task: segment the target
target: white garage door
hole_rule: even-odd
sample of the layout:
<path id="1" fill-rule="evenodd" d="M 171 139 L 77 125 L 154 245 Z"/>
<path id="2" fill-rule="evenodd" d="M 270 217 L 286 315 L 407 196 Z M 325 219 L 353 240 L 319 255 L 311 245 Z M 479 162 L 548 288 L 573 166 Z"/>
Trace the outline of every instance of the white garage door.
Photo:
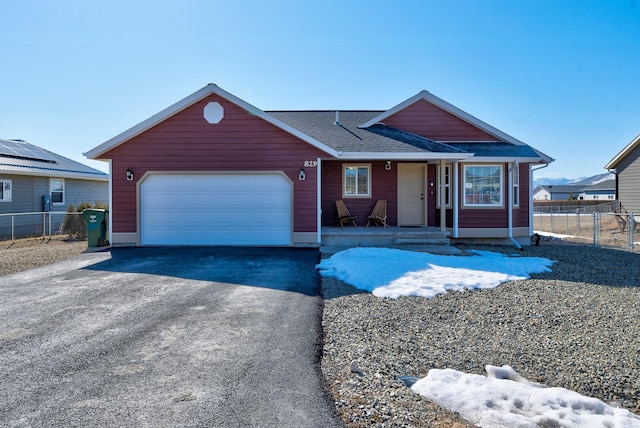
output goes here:
<path id="1" fill-rule="evenodd" d="M 150 175 L 141 185 L 141 245 L 291 245 L 291 184 L 283 175 Z"/>

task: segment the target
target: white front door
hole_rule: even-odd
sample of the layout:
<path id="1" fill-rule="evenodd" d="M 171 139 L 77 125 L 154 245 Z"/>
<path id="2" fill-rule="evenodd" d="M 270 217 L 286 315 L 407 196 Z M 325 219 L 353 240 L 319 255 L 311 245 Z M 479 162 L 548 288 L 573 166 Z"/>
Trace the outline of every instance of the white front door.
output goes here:
<path id="1" fill-rule="evenodd" d="M 426 224 L 426 200 L 425 196 L 426 184 L 426 164 L 420 164 L 398 163 L 398 226 L 422 226 Z"/>

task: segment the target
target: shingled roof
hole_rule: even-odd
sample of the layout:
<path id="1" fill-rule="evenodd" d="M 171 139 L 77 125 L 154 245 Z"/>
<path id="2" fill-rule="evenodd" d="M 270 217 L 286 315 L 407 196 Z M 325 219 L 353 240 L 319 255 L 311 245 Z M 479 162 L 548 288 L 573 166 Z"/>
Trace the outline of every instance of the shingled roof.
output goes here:
<path id="1" fill-rule="evenodd" d="M 518 145 L 505 141 L 477 142 L 439 142 L 379 123 L 365 127 L 361 125 L 380 115 L 380 111 L 267 111 L 266 113 L 342 153 L 349 152 L 355 156 L 359 153 L 371 154 L 375 153 L 384 154 L 390 157 L 394 154 L 411 154 L 426 158 L 465 159 L 471 157 L 498 158 L 503 157 L 527 159 L 540 157 L 530 146 L 522 144 Z"/>
<path id="2" fill-rule="evenodd" d="M 225 91 L 214 84 L 210 84 L 84 154 L 91 159 L 103 159 L 105 153 L 207 97 L 214 94 L 242 108 L 250 114 L 258 117 L 325 152 L 328 158 L 350 159 L 419 160 L 443 160 L 458 161 L 477 157 L 484 161 L 514 161 L 550 163 L 553 159 L 531 147 L 485 123 L 425 91 L 421 92 L 389 110 L 333 111 L 324 110 L 308 111 L 264 111 Z M 398 129 L 392 128 L 382 123 L 385 118 L 422 99 L 431 103 L 496 137 L 496 141 L 486 141 L 476 145 L 470 142 L 460 141 L 455 143 L 436 141 Z"/>
<path id="3" fill-rule="evenodd" d="M 526 158 L 531 158 L 539 156 L 530 146 L 524 145 L 516 145 L 506 142 L 448 142 L 447 144 L 453 147 L 468 153 L 474 153 L 474 157 L 503 157 Z"/>

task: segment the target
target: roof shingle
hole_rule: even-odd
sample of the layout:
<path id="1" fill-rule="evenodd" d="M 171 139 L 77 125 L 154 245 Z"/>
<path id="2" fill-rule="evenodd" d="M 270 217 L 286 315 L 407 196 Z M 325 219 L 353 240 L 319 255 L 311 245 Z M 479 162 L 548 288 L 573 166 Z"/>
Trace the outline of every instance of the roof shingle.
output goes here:
<path id="1" fill-rule="evenodd" d="M 378 111 L 268 111 L 266 113 L 340 152 L 387 153 L 435 153 L 453 155 L 472 154 L 476 157 L 500 157 L 539 158 L 538 154 L 528 145 L 517 145 L 507 142 L 500 141 L 482 142 L 439 142 L 379 123 L 365 128 L 359 127 L 382 112 Z"/>

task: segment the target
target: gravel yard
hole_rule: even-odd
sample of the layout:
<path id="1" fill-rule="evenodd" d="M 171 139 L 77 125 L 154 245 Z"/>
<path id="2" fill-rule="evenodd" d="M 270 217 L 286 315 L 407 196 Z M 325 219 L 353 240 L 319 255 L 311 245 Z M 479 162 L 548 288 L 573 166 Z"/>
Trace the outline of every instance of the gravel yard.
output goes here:
<path id="1" fill-rule="evenodd" d="M 347 427 L 465 427 L 474 425 L 413 392 L 395 378 L 401 375 L 424 377 L 430 368 L 448 368 L 485 375 L 484 365 L 510 365 L 527 379 L 554 387 L 564 387 L 640 413 L 640 254 L 628 251 L 606 249 L 555 241 L 544 241 L 539 247 L 526 247 L 522 254 L 557 260 L 550 273 L 535 275 L 532 279 L 507 283 L 493 289 L 441 295 L 431 299 L 404 297 L 396 300 L 376 298 L 332 278 L 321 279 L 325 299 L 323 320 L 324 342 L 322 369 L 339 415 Z M 87 249 L 87 243 L 54 238 L 0 242 L 0 276 L 55 262 L 81 253 Z M 517 251 L 512 247 L 481 247 L 472 248 L 511 253 Z M 350 372 L 351 361 L 357 361 L 362 374 Z"/>
<path id="2" fill-rule="evenodd" d="M 485 375 L 485 365 L 510 365 L 527 379 L 554 387 L 564 387 L 640 413 L 640 254 L 627 251 L 603 249 L 587 245 L 555 244 L 546 241 L 539 247 L 527 247 L 522 254 L 556 260 L 552 273 L 539 274 L 528 280 L 510 282 L 491 289 L 441 295 L 431 299 L 404 297 L 395 300 L 377 298 L 368 293 L 363 293 L 332 278 L 323 278 L 325 300 L 323 325 L 325 336 L 322 369 L 339 414 L 348 427 L 395 426 L 428 427 L 473 426 L 405 387 L 396 377 L 402 375 L 424 377 L 431 368 L 448 368 Z M 509 253 L 518 252 L 512 247 L 479 247 L 472 248 Z M 362 374 L 351 373 L 351 361 L 357 361 Z"/>
<path id="3" fill-rule="evenodd" d="M 0 241 L 0 275 L 5 275 L 22 271 L 60 261 L 80 254 L 87 249 L 87 241 L 66 240 L 66 236 L 47 238 L 35 238 L 21 239 L 14 241 Z"/>

